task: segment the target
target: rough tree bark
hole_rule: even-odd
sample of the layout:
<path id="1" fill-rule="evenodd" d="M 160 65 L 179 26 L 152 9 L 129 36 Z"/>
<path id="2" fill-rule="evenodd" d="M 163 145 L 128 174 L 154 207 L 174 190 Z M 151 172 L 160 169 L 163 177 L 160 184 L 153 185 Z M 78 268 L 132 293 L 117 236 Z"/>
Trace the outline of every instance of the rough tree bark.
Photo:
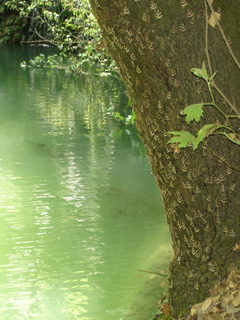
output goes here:
<path id="1" fill-rule="evenodd" d="M 169 293 L 173 316 L 178 318 L 188 310 L 190 306 L 202 300 L 209 294 L 209 290 L 217 280 L 226 278 L 229 270 L 240 267 L 240 251 L 232 249 L 240 242 L 240 203 L 239 199 L 240 177 L 240 147 L 222 136 L 212 135 L 194 151 L 192 148 L 180 149 L 175 145 L 165 145 L 169 139 L 168 131 L 189 130 L 194 134 L 206 123 L 224 123 L 225 118 L 213 108 L 207 108 L 200 122 L 187 127 L 184 117 L 179 113 L 185 106 L 195 103 L 210 101 L 210 96 L 205 82 L 195 77 L 189 72 L 192 67 L 200 68 L 205 60 L 209 74 L 210 70 L 206 53 L 206 38 L 208 43 L 208 49 L 212 70 L 217 73 L 215 82 L 232 103 L 236 113 L 214 88 L 216 102 L 226 114 L 239 114 L 240 98 L 239 94 L 240 74 L 230 55 L 217 26 L 213 27 L 206 23 L 206 5 L 204 0 L 89 0 L 101 28 L 106 48 L 115 61 L 126 84 L 128 93 L 135 111 L 138 131 L 145 145 L 148 159 L 163 199 L 167 221 L 169 225 L 174 253 L 169 269 L 170 288 Z M 236 55 L 240 56 L 239 33 L 240 28 L 239 19 L 240 0 L 213 0 L 214 10 L 221 13 L 221 23 L 227 35 L 231 40 Z M 230 122 L 239 134 L 239 119 L 233 118 Z M 206 37 L 206 25 L 208 25 L 208 36 Z"/>

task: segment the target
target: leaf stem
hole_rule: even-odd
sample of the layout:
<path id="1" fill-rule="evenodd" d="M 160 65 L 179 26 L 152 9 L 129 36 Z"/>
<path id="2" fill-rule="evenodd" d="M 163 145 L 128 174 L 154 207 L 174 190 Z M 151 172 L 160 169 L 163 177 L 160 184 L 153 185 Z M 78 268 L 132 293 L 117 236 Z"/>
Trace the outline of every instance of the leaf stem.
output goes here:
<path id="1" fill-rule="evenodd" d="M 216 134 L 218 134 L 226 136 L 227 135 L 223 132 L 216 132 Z M 237 135 L 234 131 L 233 133 L 236 137 L 237 138 L 239 139 L 239 135 Z"/>
<path id="2" fill-rule="evenodd" d="M 223 125 L 222 124 L 222 128 L 226 129 L 234 133 L 235 135 L 235 131 L 231 128 L 227 126 Z M 217 132 L 216 134 L 218 134 Z"/>
<path id="3" fill-rule="evenodd" d="M 240 119 L 240 116 L 234 115 L 229 115 L 226 117 L 231 118 L 236 118 Z"/>
<path id="4" fill-rule="evenodd" d="M 216 106 L 215 101 L 211 88 L 211 81 L 207 81 L 207 85 L 208 85 L 209 92 L 211 96 L 213 104 Z"/>
<path id="5" fill-rule="evenodd" d="M 215 107 L 218 111 L 226 120 L 228 124 L 229 128 L 227 127 L 226 125 L 226 129 L 228 128 L 228 130 L 229 130 L 235 133 L 236 135 L 236 133 L 233 129 L 231 124 L 229 120 L 229 116 L 226 115 L 216 104 L 212 93 L 211 86 L 211 81 L 207 81 L 208 87 L 212 100 L 212 102 L 207 104 L 210 105 L 211 105 Z M 205 102 L 204 105 L 206 105 Z"/>

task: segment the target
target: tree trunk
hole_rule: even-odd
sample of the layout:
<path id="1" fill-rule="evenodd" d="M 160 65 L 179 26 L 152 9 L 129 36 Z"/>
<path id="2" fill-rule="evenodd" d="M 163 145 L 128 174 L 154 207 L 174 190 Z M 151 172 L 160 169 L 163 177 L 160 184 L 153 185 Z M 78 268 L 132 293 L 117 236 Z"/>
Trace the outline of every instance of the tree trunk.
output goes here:
<path id="1" fill-rule="evenodd" d="M 201 68 L 204 61 L 209 72 L 217 72 L 215 82 L 232 103 L 235 113 L 215 88 L 213 92 L 217 105 L 227 114 L 239 114 L 240 98 L 239 94 L 240 74 L 216 25 L 207 23 L 211 13 L 210 9 L 204 1 L 186 0 L 170 0 L 166 1 L 156 0 L 90 0 L 91 5 L 101 27 L 106 48 L 118 66 L 121 76 L 127 87 L 127 91 L 136 115 L 137 128 L 146 148 L 146 154 L 163 199 L 167 221 L 169 226 L 174 252 L 174 256 L 169 268 L 169 278 L 170 286 L 169 293 L 173 316 L 179 318 L 187 312 L 191 306 L 205 298 L 216 281 L 225 278 L 230 270 L 240 266 L 240 250 L 234 250 L 235 245 L 240 243 L 240 204 L 239 200 L 240 176 L 240 147 L 221 135 L 212 135 L 194 151 L 191 147 L 179 149 L 177 144 L 167 144 L 170 137 L 168 131 L 184 130 L 191 131 L 194 135 L 204 124 L 218 123 L 223 124 L 225 120 L 222 114 L 212 107 L 205 108 L 203 117 L 200 122 L 187 125 L 185 119 L 180 113 L 187 105 L 211 101 L 206 82 L 194 76 L 190 71 L 192 67 Z M 213 5 L 217 13 L 221 13 L 221 23 L 227 36 L 231 38 L 233 50 L 238 57 L 240 52 L 239 37 L 240 24 L 239 14 L 240 0 L 228 1 L 214 0 Z M 239 118 L 230 118 L 231 124 L 239 134 Z M 208 49 L 211 65 L 206 54 L 206 42 Z"/>

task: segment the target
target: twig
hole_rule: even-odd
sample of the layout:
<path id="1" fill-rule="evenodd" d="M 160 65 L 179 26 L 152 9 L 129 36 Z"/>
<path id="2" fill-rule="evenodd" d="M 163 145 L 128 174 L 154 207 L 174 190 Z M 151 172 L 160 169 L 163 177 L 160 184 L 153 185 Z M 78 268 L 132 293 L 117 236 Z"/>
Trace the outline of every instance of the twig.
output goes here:
<path id="1" fill-rule="evenodd" d="M 38 35 L 39 38 L 50 43 L 55 46 L 58 46 L 58 43 L 56 43 L 50 40 L 48 40 L 40 34 L 38 32 L 36 29 L 37 28 L 34 28 L 34 32 Z"/>
<path id="2" fill-rule="evenodd" d="M 210 1 L 211 0 L 206 0 L 210 8 L 213 15 L 218 26 L 220 32 L 222 36 L 229 51 L 229 52 L 233 59 L 239 69 L 240 69 L 240 64 L 238 60 L 233 52 L 224 32 L 216 15 L 212 5 Z"/>
<path id="3" fill-rule="evenodd" d="M 143 270 L 138 270 L 136 271 L 143 272 L 151 274 L 154 274 L 165 277 L 169 277 L 166 275 L 154 272 Z"/>
<path id="4" fill-rule="evenodd" d="M 211 5 L 212 4 L 209 4 L 209 0 L 206 0 L 205 2 L 206 20 L 206 30 L 205 34 L 206 34 L 205 38 L 206 48 L 205 46 L 205 51 L 207 58 L 209 69 L 211 75 L 213 74 L 212 70 L 210 57 L 208 47 L 208 14 L 207 3 L 208 3 L 212 12 L 213 12 L 214 16 L 214 17 L 218 23 L 219 23 L 217 18 Z M 236 114 L 237 114 L 239 117 L 240 113 L 236 107 L 231 102 L 222 91 L 216 84 L 214 78 L 212 81 L 212 85 L 216 90 L 222 97 Z M 224 33 L 222 29 L 220 25 L 220 27 L 224 35 Z M 228 43 L 227 41 L 227 45 L 229 45 Z"/>
<path id="5" fill-rule="evenodd" d="M 204 144 L 212 153 L 212 154 L 222 162 L 224 163 L 230 168 L 239 172 L 240 172 L 240 168 L 237 168 L 233 166 L 226 161 L 217 154 L 205 141 Z"/>
<path id="6" fill-rule="evenodd" d="M 208 14 L 207 3 L 205 0 L 205 4 L 206 20 L 206 30 L 205 35 L 206 33 L 205 40 L 206 46 L 205 50 L 207 58 L 209 69 L 211 75 L 213 74 L 211 65 L 209 53 L 208 48 Z"/>
<path id="7" fill-rule="evenodd" d="M 43 42 L 49 43 L 53 45 L 57 46 L 57 44 L 54 44 L 52 41 L 45 39 L 41 40 L 34 40 L 22 41 L 19 43 L 28 43 L 32 44 L 37 43 L 45 43 Z"/>
<path id="8" fill-rule="evenodd" d="M 214 80 L 213 79 L 212 84 L 213 86 L 216 90 L 222 97 L 227 103 L 235 113 L 239 116 L 240 116 L 240 113 L 234 104 L 232 103 L 231 102 L 225 95 L 222 91 L 216 84 Z"/>

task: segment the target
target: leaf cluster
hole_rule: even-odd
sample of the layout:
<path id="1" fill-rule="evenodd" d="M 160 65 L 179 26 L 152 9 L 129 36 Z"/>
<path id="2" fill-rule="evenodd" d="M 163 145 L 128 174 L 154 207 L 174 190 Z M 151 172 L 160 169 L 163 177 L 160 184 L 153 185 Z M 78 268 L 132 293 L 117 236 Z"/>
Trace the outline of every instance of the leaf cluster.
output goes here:
<path id="1" fill-rule="evenodd" d="M 101 33 L 95 17 L 93 16 L 88 0 L 77 1 L 65 0 L 30 0 L 26 1 L 6 0 L 2 0 L 0 6 L 0 11 L 2 14 L 0 21 L 2 31 L 2 39 L 9 41 L 13 40 L 14 32 L 9 35 L 9 29 L 6 24 L 7 18 L 11 15 L 15 16 L 15 22 L 18 18 L 24 21 L 25 26 L 22 30 L 22 39 L 27 33 L 27 43 L 30 38 L 32 42 L 41 42 L 54 45 L 60 50 L 61 55 L 72 59 L 75 64 L 79 60 L 83 64 L 87 62 L 93 63 L 98 62 L 110 65 L 112 62 L 104 49 L 98 50 L 98 45 L 101 41 Z M 28 21 L 27 26 L 25 21 Z"/>
<path id="2" fill-rule="evenodd" d="M 216 73 L 211 76 L 208 75 L 204 62 L 202 68 L 192 68 L 191 71 L 196 77 L 203 79 L 207 83 L 209 92 L 211 97 L 212 97 L 212 101 L 208 103 L 204 103 L 192 104 L 184 108 L 184 109 L 180 114 L 186 116 L 185 120 L 188 125 L 192 122 L 199 122 L 203 116 L 204 111 L 202 107 L 214 107 L 224 116 L 228 123 L 228 126 L 224 125 L 214 124 L 207 124 L 200 128 L 196 136 L 187 131 L 182 130 L 180 131 L 172 131 L 167 133 L 173 136 L 166 144 L 177 144 L 179 148 L 193 147 L 193 150 L 197 149 L 200 143 L 210 135 L 217 134 L 225 136 L 228 140 L 240 146 L 240 138 L 237 133 L 233 130 L 229 121 L 229 117 L 234 117 L 240 119 L 240 116 L 231 116 L 225 115 L 223 111 L 216 105 L 214 100 L 211 88 L 211 84 L 214 77 L 215 77 Z M 225 131 L 219 131 L 219 129 L 225 129 Z M 225 132 L 227 131 L 231 133 Z"/>

